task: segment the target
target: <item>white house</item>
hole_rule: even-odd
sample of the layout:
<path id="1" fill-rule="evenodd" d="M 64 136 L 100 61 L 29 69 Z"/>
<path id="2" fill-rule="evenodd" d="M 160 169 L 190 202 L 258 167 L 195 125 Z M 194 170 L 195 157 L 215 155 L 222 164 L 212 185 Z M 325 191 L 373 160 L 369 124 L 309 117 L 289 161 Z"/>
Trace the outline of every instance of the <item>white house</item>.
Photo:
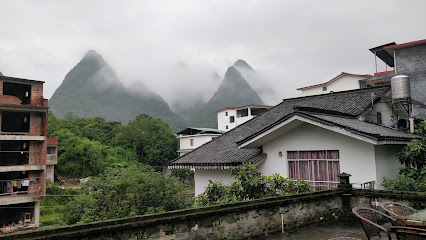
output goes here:
<path id="1" fill-rule="evenodd" d="M 232 108 L 230 107 L 222 109 L 216 112 L 217 114 L 218 125 L 218 129 L 222 131 L 228 131 L 262 113 L 273 107 L 273 106 L 253 104 L 244 106 Z"/>
<path id="2" fill-rule="evenodd" d="M 301 91 L 303 96 L 308 96 L 313 95 L 324 94 L 332 92 L 336 92 L 350 90 L 363 88 L 367 87 L 366 82 L 373 76 L 365 74 L 364 75 L 345 73 L 347 72 L 343 72 L 327 82 L 310 86 L 298 88 L 297 90 Z"/>
<path id="3" fill-rule="evenodd" d="M 387 119 L 393 113 L 385 110 L 392 107 L 385 97 L 390 94 L 390 86 L 360 89 L 283 100 L 283 102 L 268 111 L 194 150 L 187 154 L 176 159 L 169 164 L 169 168 L 195 168 L 195 195 L 202 193 L 210 180 L 221 180 L 224 184 L 235 180 L 230 174 L 229 168 L 240 165 L 246 162 L 254 163 L 263 174 L 270 175 L 278 172 L 281 176 L 297 179 L 302 178 L 310 182 L 314 186 L 335 187 L 339 181 L 337 174 L 344 172 L 352 174 L 351 182 L 356 183 L 376 182 L 376 186 L 380 187 L 383 177 L 393 178 L 397 175 L 400 164 L 396 156 L 405 144 L 419 136 L 387 127 L 383 119 Z M 377 116 L 377 110 L 383 111 L 379 120 Z"/>
<path id="4" fill-rule="evenodd" d="M 177 133 L 176 134 L 179 139 L 180 144 L 180 148 L 178 151 L 179 155 L 181 156 L 206 143 L 221 135 L 222 135 L 223 131 L 220 131 L 216 129 L 206 128 L 187 128 Z"/>

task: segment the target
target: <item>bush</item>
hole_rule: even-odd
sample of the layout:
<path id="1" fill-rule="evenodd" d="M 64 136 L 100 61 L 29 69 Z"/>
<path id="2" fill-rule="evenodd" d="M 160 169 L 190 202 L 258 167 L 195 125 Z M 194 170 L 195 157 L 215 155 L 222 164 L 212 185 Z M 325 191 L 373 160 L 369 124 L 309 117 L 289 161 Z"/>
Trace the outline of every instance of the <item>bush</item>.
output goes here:
<path id="1" fill-rule="evenodd" d="M 227 203 L 252 199 L 286 195 L 307 192 L 309 192 L 309 183 L 302 180 L 294 181 L 288 178 L 284 178 L 278 174 L 275 174 L 271 176 L 262 176 L 262 174 L 256 170 L 255 165 L 245 164 L 242 166 L 231 170 L 232 175 L 234 175 L 238 182 L 232 182 L 228 187 L 221 182 L 215 181 L 209 181 L 209 184 L 206 188 L 205 192 L 195 198 L 195 206 L 202 206 Z"/>
<path id="2" fill-rule="evenodd" d="M 65 219 L 68 224 L 80 223 L 118 218 L 181 209 L 190 205 L 182 193 L 183 186 L 176 178 L 167 176 L 161 173 L 155 172 L 151 167 L 147 166 L 141 167 L 131 166 L 124 168 L 116 168 L 108 170 L 99 176 L 91 178 L 88 182 L 82 184 L 81 194 L 75 197 L 67 206 L 67 210 L 65 215 Z"/>

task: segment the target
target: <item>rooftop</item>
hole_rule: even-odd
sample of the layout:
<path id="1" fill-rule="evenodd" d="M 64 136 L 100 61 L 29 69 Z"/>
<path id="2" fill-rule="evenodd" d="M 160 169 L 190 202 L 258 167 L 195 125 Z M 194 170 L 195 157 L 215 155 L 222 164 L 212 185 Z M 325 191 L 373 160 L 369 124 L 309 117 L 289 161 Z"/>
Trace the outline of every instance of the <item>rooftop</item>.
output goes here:
<path id="1" fill-rule="evenodd" d="M 229 107 L 216 111 L 216 113 L 226 110 L 231 109 L 239 109 L 252 107 L 267 108 L 271 108 L 275 106 L 266 105 L 254 104 L 249 104 L 251 105 L 247 105 L 238 107 Z"/>
<path id="2" fill-rule="evenodd" d="M 371 139 L 384 140 L 397 140 L 404 141 L 415 138 L 416 135 L 405 133 L 372 123 L 364 122 L 356 119 L 371 108 L 372 102 L 376 103 L 380 101 L 379 95 L 386 95 L 390 90 L 390 86 L 385 87 L 380 87 L 361 89 L 318 95 L 288 99 L 284 99 L 282 103 L 239 126 L 218 137 L 187 154 L 176 159 L 170 163 L 170 167 L 177 166 L 233 166 L 250 161 L 260 154 L 261 150 L 257 148 L 241 149 L 237 144 L 258 134 L 267 130 L 289 118 L 296 115 L 327 125 L 336 126 L 352 133 L 362 135 Z"/>
<path id="3" fill-rule="evenodd" d="M 343 72 L 334 78 L 324 83 L 313 85 L 305 87 L 299 88 L 296 90 L 302 90 L 316 87 L 323 86 L 327 85 L 340 78 L 344 76 L 351 76 L 368 77 L 368 78 L 373 76 L 366 74 L 354 74 Z"/>

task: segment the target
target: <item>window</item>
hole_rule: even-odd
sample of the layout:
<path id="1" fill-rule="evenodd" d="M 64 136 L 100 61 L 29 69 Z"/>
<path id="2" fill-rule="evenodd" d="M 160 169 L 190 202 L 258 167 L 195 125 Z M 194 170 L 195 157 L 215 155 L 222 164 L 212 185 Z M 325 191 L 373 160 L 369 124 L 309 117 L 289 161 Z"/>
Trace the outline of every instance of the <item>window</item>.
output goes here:
<path id="1" fill-rule="evenodd" d="M 313 186 L 320 189 L 324 189 L 335 188 L 339 182 L 337 175 L 340 173 L 339 154 L 338 150 L 329 151 L 324 150 L 322 151 L 288 151 L 287 153 L 289 177 L 295 180 L 299 179 L 303 179 L 308 182 Z"/>
<path id="2" fill-rule="evenodd" d="M 230 116 L 230 123 L 234 123 L 235 121 L 235 117 L 234 116 Z"/>
<path id="3" fill-rule="evenodd" d="M 47 154 L 56 154 L 56 147 L 47 147 Z"/>
<path id="4" fill-rule="evenodd" d="M 382 124 L 382 116 L 380 112 L 377 112 L 377 122 L 378 124 Z"/>
<path id="5" fill-rule="evenodd" d="M 194 139 L 190 139 L 190 146 L 194 146 Z"/>
<path id="6" fill-rule="evenodd" d="M 228 129 L 228 125 L 226 125 L 226 129 Z"/>
<path id="7" fill-rule="evenodd" d="M 225 112 L 225 116 L 228 116 L 228 112 Z"/>
<path id="8" fill-rule="evenodd" d="M 327 91 L 327 86 L 323 86 L 323 91 Z"/>

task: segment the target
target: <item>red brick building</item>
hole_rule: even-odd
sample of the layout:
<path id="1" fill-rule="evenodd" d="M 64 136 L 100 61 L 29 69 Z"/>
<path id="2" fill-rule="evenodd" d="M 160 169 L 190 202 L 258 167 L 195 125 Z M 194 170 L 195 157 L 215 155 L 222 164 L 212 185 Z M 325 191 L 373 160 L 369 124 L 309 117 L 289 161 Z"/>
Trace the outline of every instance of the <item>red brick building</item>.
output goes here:
<path id="1" fill-rule="evenodd" d="M 43 82 L 31 80 L 0 76 L 0 227 L 4 232 L 4 227 L 11 226 L 14 222 L 15 228 L 36 227 L 39 225 L 40 200 L 44 198 L 46 191 L 47 153 L 47 132 L 48 100 L 43 98 Z"/>

